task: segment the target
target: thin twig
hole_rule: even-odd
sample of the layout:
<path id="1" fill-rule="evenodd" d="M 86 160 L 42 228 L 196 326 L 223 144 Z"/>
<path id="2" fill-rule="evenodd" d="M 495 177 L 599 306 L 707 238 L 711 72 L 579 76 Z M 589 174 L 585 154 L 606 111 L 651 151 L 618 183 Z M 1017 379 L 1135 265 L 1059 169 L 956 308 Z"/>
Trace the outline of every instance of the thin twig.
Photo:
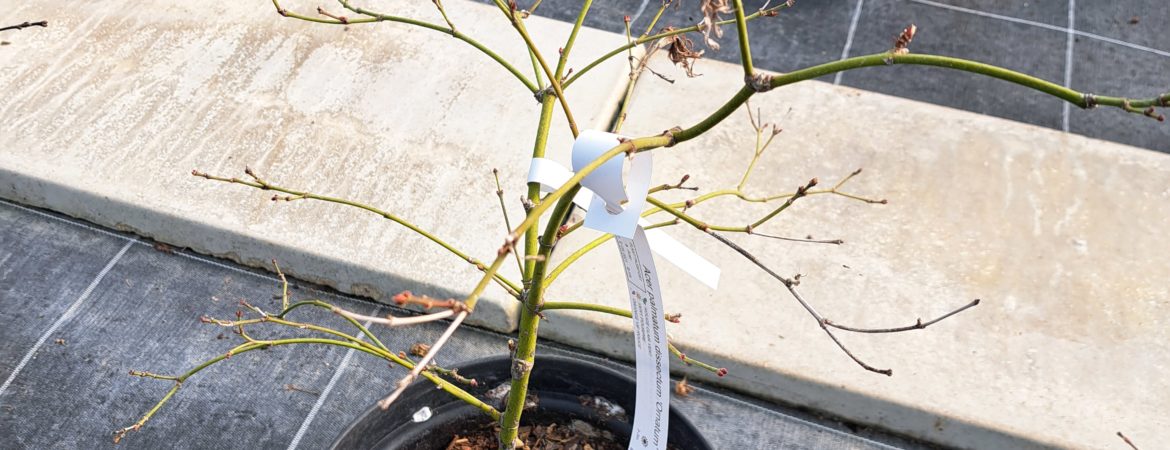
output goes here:
<path id="1" fill-rule="evenodd" d="M 1120 438 L 1134 450 L 1140 450 L 1129 438 L 1122 433 L 1123 432 L 1118 431 L 1117 434 Z"/>
<path id="2" fill-rule="evenodd" d="M 499 178 L 499 172 L 497 168 L 493 168 L 492 171 L 497 189 L 496 194 L 499 200 L 500 207 L 506 227 L 506 232 L 510 232 L 512 228 L 510 220 L 504 199 L 504 193 Z M 520 259 L 519 252 L 511 252 L 514 254 L 519 271 L 522 275 L 524 272 L 524 266 Z"/>
<path id="3" fill-rule="evenodd" d="M 385 317 L 380 317 L 364 315 L 348 311 L 338 307 L 334 307 L 332 311 L 340 315 L 359 321 L 367 321 L 391 327 L 400 326 L 413 325 L 441 320 L 450 317 L 456 313 L 452 310 L 445 310 L 440 312 L 410 317 L 400 317 L 389 315 Z"/>
<path id="4" fill-rule="evenodd" d="M 409 374 L 398 382 L 394 391 L 378 403 L 381 409 L 386 410 L 401 394 L 426 368 L 431 363 L 438 352 L 468 315 L 468 311 L 461 311 L 450 324 L 446 330 L 435 342 L 427 353 L 415 366 Z"/>
<path id="5" fill-rule="evenodd" d="M 281 270 L 276 260 L 277 259 L 271 259 L 276 272 L 281 282 L 282 288 L 282 311 L 287 310 L 289 306 L 288 282 L 284 274 Z"/>
<path id="6" fill-rule="evenodd" d="M 262 190 L 282 192 L 303 198 L 348 206 L 368 211 L 399 224 L 433 242 L 482 271 L 487 271 L 483 262 L 467 254 L 422 228 L 390 212 L 368 205 L 354 201 L 290 189 L 272 184 L 259 177 L 252 169 L 245 167 L 245 174 L 255 181 L 250 181 L 232 177 L 222 177 L 213 175 L 196 170 L 192 170 L 192 175 L 210 180 L 242 185 Z M 519 296 L 519 287 L 509 279 L 493 271 L 491 277 L 496 282 L 513 296 Z"/>
<path id="7" fill-rule="evenodd" d="M 971 302 L 930 321 L 924 322 L 919 318 L 915 324 L 909 326 L 890 328 L 860 328 L 847 326 L 838 324 L 828 319 L 822 319 L 825 325 L 843 330 L 861 333 L 892 333 L 923 329 L 938 322 L 963 311 L 978 305 L 982 300 L 976 299 Z"/>
<path id="8" fill-rule="evenodd" d="M 796 242 L 813 243 L 818 243 L 839 245 L 844 243 L 844 241 L 840 239 L 824 240 L 793 238 L 764 234 L 753 231 L 749 234 L 756 236 L 774 239 Z"/>
<path id="9" fill-rule="evenodd" d="M 892 375 L 892 369 L 878 369 L 862 361 L 843 344 L 826 325 L 825 320 L 795 289 L 796 282 L 791 279 L 781 276 L 761 262 L 753 255 L 745 249 L 724 237 L 712 231 L 706 233 L 728 246 L 776 279 L 780 281 L 805 310 L 816 319 L 818 324 L 838 347 L 854 361 L 866 370 L 888 376 Z"/>
<path id="10" fill-rule="evenodd" d="M 35 26 L 44 27 L 48 26 L 48 21 L 29 22 L 27 21 L 20 24 L 9 26 L 4 27 L 0 28 L 0 31 L 15 30 L 19 30 Z"/>

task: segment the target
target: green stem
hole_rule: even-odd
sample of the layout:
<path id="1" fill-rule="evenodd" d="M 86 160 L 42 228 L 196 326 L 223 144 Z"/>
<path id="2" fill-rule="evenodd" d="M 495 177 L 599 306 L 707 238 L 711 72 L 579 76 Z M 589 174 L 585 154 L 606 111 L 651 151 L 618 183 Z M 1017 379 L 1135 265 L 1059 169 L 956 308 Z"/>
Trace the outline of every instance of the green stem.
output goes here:
<path id="1" fill-rule="evenodd" d="M 565 44 L 562 49 L 556 69 L 555 74 L 558 83 L 563 76 L 564 71 L 570 52 L 574 45 L 578 33 L 581 28 L 591 6 L 592 0 L 584 0 L 581 9 L 575 22 L 572 30 Z"/>
<path id="2" fill-rule="evenodd" d="M 482 270 L 484 266 L 483 262 L 465 253 L 429 232 L 406 220 L 396 215 L 369 205 L 349 200 L 285 188 L 271 184 L 251 174 L 255 181 L 252 182 L 236 178 L 219 177 L 193 170 L 193 175 L 211 180 L 243 185 L 263 190 L 269 190 L 289 194 L 296 199 L 309 199 L 339 204 L 353 207 L 374 213 L 401 225 L 435 243 L 467 262 Z M 501 284 L 504 288 L 514 295 L 518 295 L 520 290 L 517 285 L 502 275 L 493 274 L 492 278 Z"/>
<path id="3" fill-rule="evenodd" d="M 894 65 L 920 65 L 940 67 L 979 74 L 1003 80 L 1039 91 L 1059 98 L 1082 108 L 1090 108 L 1094 106 L 1107 106 L 1121 108 L 1142 108 L 1170 106 L 1170 93 L 1146 99 L 1130 99 L 1122 97 L 1098 96 L 1077 91 L 1052 82 L 997 66 L 958 58 L 925 54 L 895 54 L 888 52 L 855 57 L 819 65 L 773 77 L 770 85 L 774 88 L 838 72 L 866 67 Z"/>
<path id="4" fill-rule="evenodd" d="M 742 0 L 734 0 L 735 6 L 735 20 L 737 29 L 741 58 L 741 65 L 745 74 L 745 79 L 749 79 L 755 74 L 750 50 L 749 37 L 747 29 L 747 22 L 743 10 Z"/>
<path id="5" fill-rule="evenodd" d="M 586 254 L 614 237 L 613 235 L 606 233 L 579 248 L 567 257 L 550 272 L 546 278 L 545 285 L 546 287 L 552 284 L 561 273 Z M 650 225 L 644 228 L 646 230 L 673 225 L 677 223 L 675 220 Z M 645 212 L 643 216 L 649 215 L 651 212 Z"/>
<path id="6" fill-rule="evenodd" d="M 542 310 L 580 310 L 598 312 L 630 318 L 632 318 L 632 312 L 625 309 L 588 303 L 578 302 L 545 302 Z M 686 364 L 695 366 L 714 373 L 724 373 L 720 369 L 709 364 L 692 358 L 685 355 L 670 342 L 668 340 L 667 344 L 670 352 Z M 664 315 L 665 318 L 670 315 Z"/>
<path id="7" fill-rule="evenodd" d="M 545 231 L 540 237 L 540 247 L 536 261 L 529 291 L 521 310 L 519 325 L 519 332 L 513 357 L 513 367 L 523 364 L 524 370 L 513 371 L 513 377 L 507 399 L 507 406 L 501 420 L 500 443 L 502 448 L 511 448 L 517 436 L 521 416 L 526 399 L 531 370 L 534 362 L 540 316 L 539 312 L 543 302 L 545 283 L 545 274 L 557 237 L 559 227 L 572 205 L 571 200 L 580 188 L 579 184 L 571 187 L 550 215 Z"/>
<path id="8" fill-rule="evenodd" d="M 140 429 L 175 395 L 187 379 L 214 364 L 234 356 L 254 350 L 278 346 L 302 344 L 321 344 L 338 346 L 360 351 L 405 365 L 410 365 L 410 362 L 402 361 L 396 355 L 349 342 L 331 339 L 315 338 L 292 338 L 278 340 L 250 342 L 237 346 L 228 352 L 217 356 L 205 361 L 182 375 L 174 378 L 175 384 L 162 399 L 158 402 L 135 424 L 117 431 L 114 438 L 115 442 L 119 441 L 126 433 Z M 443 390 L 486 413 L 494 418 L 499 418 L 499 412 L 457 386 L 429 372 L 423 372 L 425 376 Z"/>
<path id="9" fill-rule="evenodd" d="M 307 300 L 295 303 L 286 308 L 278 314 L 271 316 L 279 319 L 283 319 L 292 311 L 302 306 L 316 306 L 327 310 L 333 313 L 334 305 L 318 300 Z M 383 343 L 362 324 L 350 317 L 338 314 L 338 315 L 355 327 L 380 349 L 386 352 L 391 352 Z"/>
<path id="10" fill-rule="evenodd" d="M 518 19 L 512 11 L 508 13 L 514 27 L 520 35 L 529 49 L 535 56 L 540 66 L 549 78 L 549 83 L 562 107 L 563 112 L 567 121 L 573 136 L 576 137 L 579 133 L 577 125 L 564 94 L 559 76 L 552 71 L 529 34 L 522 20 Z"/>
<path id="11" fill-rule="evenodd" d="M 346 25 L 360 23 L 371 23 L 385 21 L 402 23 L 421 27 L 449 35 L 470 45 L 498 63 L 524 84 L 529 91 L 534 93 L 538 91 L 537 86 L 508 61 L 478 41 L 456 30 L 436 24 L 408 18 L 384 14 L 366 10 L 362 8 L 351 6 L 349 0 L 339 0 L 343 7 L 349 10 L 368 17 L 361 19 L 349 19 L 343 22 L 337 20 L 313 18 L 289 12 L 280 7 L 278 0 L 272 0 L 278 11 L 285 16 L 313 22 L 340 25 Z"/>
<path id="12" fill-rule="evenodd" d="M 660 19 L 663 13 L 668 6 L 675 1 L 680 1 L 678 0 L 671 1 L 663 1 L 653 18 L 649 23 L 646 28 L 644 32 L 639 36 L 644 37 L 648 35 L 653 29 Z"/>

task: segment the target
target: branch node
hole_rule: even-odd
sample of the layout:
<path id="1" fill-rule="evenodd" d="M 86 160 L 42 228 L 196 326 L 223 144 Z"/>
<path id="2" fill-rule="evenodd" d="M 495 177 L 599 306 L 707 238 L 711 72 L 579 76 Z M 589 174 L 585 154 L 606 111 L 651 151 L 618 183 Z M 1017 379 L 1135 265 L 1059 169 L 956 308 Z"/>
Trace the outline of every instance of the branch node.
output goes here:
<path id="1" fill-rule="evenodd" d="M 1083 104 L 1082 109 L 1093 109 L 1097 107 L 1098 103 L 1097 99 L 1095 94 L 1090 93 L 1085 93 L 1083 96 Z"/>
<path id="2" fill-rule="evenodd" d="M 511 375 L 513 379 L 520 379 L 532 370 L 533 363 L 517 357 L 514 357 L 511 369 Z"/>
<path id="3" fill-rule="evenodd" d="M 669 141 L 664 147 L 672 147 L 678 143 L 677 139 L 675 134 L 684 131 L 681 127 L 676 126 L 662 132 L 661 135 L 668 137 Z"/>
<path id="4" fill-rule="evenodd" d="M 766 73 L 760 72 L 750 76 L 745 76 L 745 82 L 754 92 L 759 93 L 770 91 L 773 87 L 772 82 L 773 75 Z"/>

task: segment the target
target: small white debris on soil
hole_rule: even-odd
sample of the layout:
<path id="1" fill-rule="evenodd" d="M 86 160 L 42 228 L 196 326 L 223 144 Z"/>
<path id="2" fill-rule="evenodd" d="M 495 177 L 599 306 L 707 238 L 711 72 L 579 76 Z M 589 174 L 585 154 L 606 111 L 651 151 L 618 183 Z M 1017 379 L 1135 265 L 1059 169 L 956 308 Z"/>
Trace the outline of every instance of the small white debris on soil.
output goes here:
<path id="1" fill-rule="evenodd" d="M 412 419 L 415 423 L 419 423 L 424 422 L 428 420 L 432 417 L 432 413 L 429 407 L 424 406 L 413 414 Z"/>
<path id="2" fill-rule="evenodd" d="M 592 409 L 604 418 L 626 418 L 626 412 L 622 407 L 603 397 L 597 396 L 581 396 L 577 398 L 582 406 Z"/>

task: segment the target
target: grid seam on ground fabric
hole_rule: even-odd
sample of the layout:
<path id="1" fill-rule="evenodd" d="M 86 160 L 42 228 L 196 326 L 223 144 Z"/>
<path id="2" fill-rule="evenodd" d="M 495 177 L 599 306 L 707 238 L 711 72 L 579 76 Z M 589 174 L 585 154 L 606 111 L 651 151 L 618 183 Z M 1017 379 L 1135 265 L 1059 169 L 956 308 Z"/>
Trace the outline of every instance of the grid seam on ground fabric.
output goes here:
<path id="1" fill-rule="evenodd" d="M 335 371 L 309 412 L 306 416 L 286 450 L 296 450 L 308 428 L 314 420 L 320 409 L 345 371 L 356 349 L 351 348 L 347 350 Z M 368 329 L 373 321 L 368 320 L 362 325 Z M 365 335 L 363 334 L 356 337 L 360 341 L 364 341 Z M 374 310 L 373 315 L 378 315 L 381 308 L 379 307 Z"/>
<path id="2" fill-rule="evenodd" d="M 1075 35 L 1123 46 L 1130 48 L 1155 54 L 1166 57 L 1170 57 L 1170 51 L 1163 50 L 1145 46 L 1126 41 L 1075 29 L 1072 25 L 1065 27 L 1058 26 L 1030 20 L 992 13 L 937 2 L 929 0 L 903 0 L 905 1 L 984 17 L 1037 27 L 1054 31 L 1068 33 L 1070 32 Z"/>
<path id="3" fill-rule="evenodd" d="M 1064 87 L 1071 88 L 1072 73 L 1074 64 L 1073 57 L 1073 52 L 1075 40 L 1075 31 L 1073 27 L 1075 26 L 1075 0 L 1068 0 L 1068 27 L 1066 41 L 1066 47 L 1064 77 Z M 1069 132 L 1070 116 L 1070 102 L 1062 102 L 1062 131 Z"/>
<path id="4" fill-rule="evenodd" d="M 845 59 L 849 57 L 849 54 L 859 20 L 859 17 L 863 8 L 864 0 L 858 0 L 852 16 L 851 21 L 841 55 L 841 59 Z M 834 76 L 834 85 L 840 85 L 844 71 L 839 71 Z"/>
<path id="5" fill-rule="evenodd" d="M 57 319 L 40 337 L 23 357 L 15 367 L 13 371 L 0 387 L 0 397 L 4 393 L 19 374 L 49 338 L 53 334 L 73 317 L 77 310 L 90 296 L 98 285 L 119 261 L 136 241 L 131 240 L 124 245 L 117 254 L 113 256 L 79 296 Z"/>

